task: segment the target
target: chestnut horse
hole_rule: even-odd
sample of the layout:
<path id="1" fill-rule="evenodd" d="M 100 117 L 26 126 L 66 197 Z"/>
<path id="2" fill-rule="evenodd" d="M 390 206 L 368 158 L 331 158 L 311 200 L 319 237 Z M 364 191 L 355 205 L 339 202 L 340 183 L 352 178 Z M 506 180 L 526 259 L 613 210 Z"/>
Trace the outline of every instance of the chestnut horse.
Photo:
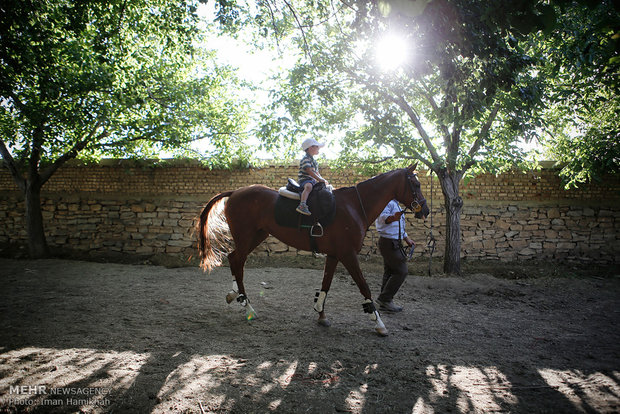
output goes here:
<path id="1" fill-rule="evenodd" d="M 379 335 L 387 335 L 387 331 L 373 303 L 370 290 L 360 268 L 357 255 L 361 249 L 367 230 L 391 199 L 395 199 L 414 211 L 416 218 L 427 218 L 429 211 L 414 171 L 417 164 L 404 169 L 393 170 L 359 183 L 353 187 L 340 188 L 333 191 L 336 202 L 335 220 L 324 228 L 323 237 L 317 237 L 315 249 L 327 256 L 321 290 L 316 300 L 315 309 L 319 314 L 319 324 L 329 326 L 324 310 L 324 302 L 331 285 L 338 262 L 343 264 L 357 285 L 365 300 L 363 304 L 364 312 L 369 313 Z M 210 200 L 201 213 L 198 231 L 202 269 L 209 270 L 220 265 L 229 245 L 231 235 L 235 249 L 227 255 L 233 279 L 233 289 L 227 296 L 228 304 L 236 298 L 247 310 L 248 319 L 255 318 L 255 313 L 248 300 L 243 282 L 244 274 L 244 265 L 249 254 L 271 234 L 281 241 L 295 248 L 308 251 L 312 250 L 308 231 L 281 226 L 276 223 L 274 209 L 278 195 L 278 191 L 259 185 L 254 185 L 216 195 Z M 222 203 L 227 199 L 222 209 Z"/>

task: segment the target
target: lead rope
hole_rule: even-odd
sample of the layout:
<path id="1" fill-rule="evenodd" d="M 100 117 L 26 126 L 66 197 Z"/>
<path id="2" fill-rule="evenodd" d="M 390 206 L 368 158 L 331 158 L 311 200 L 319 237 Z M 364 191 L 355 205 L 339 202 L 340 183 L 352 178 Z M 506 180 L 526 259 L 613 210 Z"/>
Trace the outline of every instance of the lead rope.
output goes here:
<path id="1" fill-rule="evenodd" d="M 430 228 L 427 245 L 427 250 L 429 250 L 429 258 L 428 275 L 431 276 L 432 257 L 435 249 L 436 242 L 433 233 L 433 212 L 432 214 L 433 208 L 433 171 L 431 168 L 431 173 L 430 177 L 431 181 L 430 188 L 430 196 L 431 200 L 430 211 Z"/>
<path id="2" fill-rule="evenodd" d="M 369 224 L 366 230 L 366 234 L 370 228 L 370 223 L 368 223 L 368 217 L 367 216 L 357 185 L 355 185 L 355 188 L 356 192 L 364 217 L 365 222 Z M 371 232 L 371 247 L 366 254 L 365 260 L 367 261 L 369 258 L 373 248 L 375 244 L 374 239 L 374 232 Z"/>
<path id="3" fill-rule="evenodd" d="M 398 245 L 401 252 L 405 258 L 410 258 L 410 256 L 407 252 L 405 247 L 403 245 L 402 233 L 401 220 L 406 212 L 404 212 L 402 216 L 398 219 L 398 223 L 399 227 L 398 232 Z M 415 247 L 411 246 L 410 248 L 411 250 Z M 403 211 L 401 210 L 399 205 L 399 211 Z"/>

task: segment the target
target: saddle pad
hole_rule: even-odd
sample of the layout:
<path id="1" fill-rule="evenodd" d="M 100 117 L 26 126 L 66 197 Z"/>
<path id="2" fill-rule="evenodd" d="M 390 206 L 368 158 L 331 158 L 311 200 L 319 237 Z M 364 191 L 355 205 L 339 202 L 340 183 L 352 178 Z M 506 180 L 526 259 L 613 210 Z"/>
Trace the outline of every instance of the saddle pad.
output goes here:
<path id="1" fill-rule="evenodd" d="M 279 195 L 275 204 L 274 213 L 276 223 L 281 226 L 288 227 L 313 226 L 315 223 L 315 216 L 306 216 L 297 212 L 296 209 L 299 204 L 299 200 L 290 199 Z M 334 201 L 333 206 L 327 214 L 318 220 L 324 228 L 325 228 L 334 221 L 336 210 Z M 311 199 L 308 199 L 308 206 L 311 212 L 313 210 L 313 204 Z"/>

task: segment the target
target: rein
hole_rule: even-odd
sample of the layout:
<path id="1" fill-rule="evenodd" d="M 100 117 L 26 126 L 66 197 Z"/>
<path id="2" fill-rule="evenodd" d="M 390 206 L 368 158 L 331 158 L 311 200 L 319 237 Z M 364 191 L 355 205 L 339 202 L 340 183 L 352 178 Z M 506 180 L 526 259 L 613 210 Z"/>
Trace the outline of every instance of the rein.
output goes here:
<path id="1" fill-rule="evenodd" d="M 414 213 L 419 213 L 422 209 L 422 203 L 426 202 L 426 199 L 422 198 L 421 200 L 418 199 L 416 192 L 411 179 L 417 175 L 415 173 L 407 172 L 406 176 L 406 180 L 412 193 L 413 200 L 410 206 L 406 206 L 405 210 L 406 209 L 410 209 Z M 410 260 L 414 253 L 415 245 L 410 246 L 408 252 L 402 243 L 402 238 L 401 217 L 398 221 L 399 229 L 398 234 L 399 248 L 404 257 L 408 260 Z M 431 218 L 431 227 L 432 225 L 432 216 Z M 406 214 L 406 211 L 403 213 Z M 431 202 L 432 204 L 432 197 Z"/>
<path id="2" fill-rule="evenodd" d="M 357 183 L 355 186 L 356 193 L 362 210 L 364 217 L 365 222 L 368 223 L 366 231 L 368 231 L 370 227 L 370 225 L 367 214 L 364 207 L 358 188 Z"/>

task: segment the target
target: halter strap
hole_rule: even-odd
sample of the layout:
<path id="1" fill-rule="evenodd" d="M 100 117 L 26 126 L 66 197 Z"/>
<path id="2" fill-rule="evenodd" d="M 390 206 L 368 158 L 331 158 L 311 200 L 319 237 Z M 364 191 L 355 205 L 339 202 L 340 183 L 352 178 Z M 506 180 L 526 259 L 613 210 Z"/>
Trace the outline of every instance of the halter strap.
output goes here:
<path id="1" fill-rule="evenodd" d="M 420 201 L 417 197 L 416 191 L 410 178 L 417 176 L 415 173 L 407 172 L 406 175 L 406 181 L 405 188 L 407 188 L 407 182 L 408 184 L 413 196 L 413 201 L 410 206 L 404 206 L 410 209 L 416 213 L 420 211 L 422 207 L 422 203 L 427 202 L 423 197 Z"/>
<path id="2" fill-rule="evenodd" d="M 370 225 L 368 222 L 368 218 L 362 201 L 361 196 L 358 189 L 358 185 L 356 183 L 355 188 L 356 192 L 364 217 L 366 223 L 368 223 L 366 231 L 368 231 L 370 227 Z"/>

